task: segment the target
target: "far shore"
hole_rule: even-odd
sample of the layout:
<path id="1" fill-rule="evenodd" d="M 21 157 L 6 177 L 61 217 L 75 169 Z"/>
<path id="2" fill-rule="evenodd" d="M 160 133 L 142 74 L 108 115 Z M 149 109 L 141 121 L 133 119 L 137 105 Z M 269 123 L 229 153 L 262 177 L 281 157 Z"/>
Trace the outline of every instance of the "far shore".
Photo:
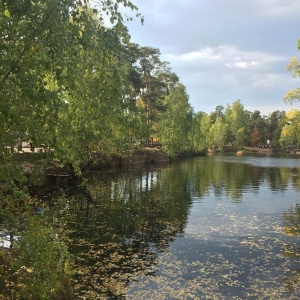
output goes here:
<path id="1" fill-rule="evenodd" d="M 244 147 L 244 150 L 250 152 L 267 153 L 271 153 L 276 152 L 280 153 L 281 152 L 281 153 L 296 154 L 300 155 L 300 151 L 294 151 L 292 150 L 284 152 L 283 150 L 283 152 L 281 151 L 277 151 L 272 148 L 266 148 L 250 147 Z"/>

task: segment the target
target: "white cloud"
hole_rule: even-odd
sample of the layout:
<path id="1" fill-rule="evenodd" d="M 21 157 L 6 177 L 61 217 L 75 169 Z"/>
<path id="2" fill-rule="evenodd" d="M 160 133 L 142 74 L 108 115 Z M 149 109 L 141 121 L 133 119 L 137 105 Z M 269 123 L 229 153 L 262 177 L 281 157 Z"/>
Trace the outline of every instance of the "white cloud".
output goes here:
<path id="1" fill-rule="evenodd" d="M 220 61 L 221 59 L 221 57 L 219 53 L 214 49 L 207 47 L 204 48 L 199 50 L 200 51 L 195 51 L 183 54 L 182 56 L 181 54 L 181 59 L 185 61 L 193 61 L 191 62 L 202 60 L 213 60 Z"/>
<path id="2" fill-rule="evenodd" d="M 211 111 L 218 105 L 225 105 L 239 99 L 249 108 L 254 109 L 264 108 L 264 112 L 276 110 L 280 105 L 284 106 L 283 97 L 288 90 L 300 85 L 299 78 L 293 81 L 290 73 L 286 72 L 285 68 L 291 56 L 297 56 L 297 41 L 299 37 L 300 17 L 300 0 L 215 0 L 211 1 L 203 0 L 153 0 L 149 1 L 139 0 L 133 0 L 145 17 L 145 25 L 141 26 L 139 22 L 134 22 L 129 25 L 133 41 L 143 46 L 158 47 L 161 51 L 161 59 L 170 62 L 170 66 L 187 88 L 191 104 L 195 110 Z"/>
<path id="3" fill-rule="evenodd" d="M 273 64 L 280 62 L 285 61 L 285 58 L 280 56 L 274 55 L 267 53 L 259 52 L 243 51 L 234 46 L 228 45 L 223 45 L 216 47 L 206 47 L 190 52 L 182 54 L 172 54 L 172 53 L 164 55 L 164 58 L 172 63 L 173 62 L 177 64 L 185 64 L 187 68 L 189 65 L 193 65 L 194 70 L 196 66 L 199 68 L 204 67 L 208 65 L 212 68 L 216 67 L 219 69 L 221 64 L 224 67 L 232 69 L 259 69 L 257 68 L 266 69 L 271 68 Z M 227 72 L 225 68 L 223 72 Z"/>
<path id="4" fill-rule="evenodd" d="M 296 14 L 299 15 L 300 7 L 300 1 L 296 0 L 266 0 L 262 1 L 260 0 L 256 0 L 255 6 L 259 14 L 276 17 L 283 17 L 287 15 L 292 15 Z"/>
<path id="5" fill-rule="evenodd" d="M 249 67 L 253 67 L 258 65 L 258 63 L 254 61 L 246 62 L 248 61 L 238 61 L 240 62 L 226 63 L 226 67 L 227 66 L 231 68 L 238 68 L 245 69 Z"/>

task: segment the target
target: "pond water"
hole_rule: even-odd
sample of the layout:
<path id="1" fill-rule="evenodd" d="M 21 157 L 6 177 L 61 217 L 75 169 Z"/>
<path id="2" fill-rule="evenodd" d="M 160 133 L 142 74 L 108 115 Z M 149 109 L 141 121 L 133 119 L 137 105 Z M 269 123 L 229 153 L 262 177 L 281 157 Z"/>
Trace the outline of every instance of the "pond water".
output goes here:
<path id="1" fill-rule="evenodd" d="M 88 178 L 89 185 L 88 194 L 80 190 L 55 204 L 59 211 L 60 221 L 68 233 L 71 243 L 71 250 L 75 258 L 75 273 L 74 284 L 79 299 L 299 299 L 300 287 L 300 158 L 290 156 L 226 155 L 217 155 L 183 160 L 166 166 L 135 170 L 109 173 L 91 173 Z"/>

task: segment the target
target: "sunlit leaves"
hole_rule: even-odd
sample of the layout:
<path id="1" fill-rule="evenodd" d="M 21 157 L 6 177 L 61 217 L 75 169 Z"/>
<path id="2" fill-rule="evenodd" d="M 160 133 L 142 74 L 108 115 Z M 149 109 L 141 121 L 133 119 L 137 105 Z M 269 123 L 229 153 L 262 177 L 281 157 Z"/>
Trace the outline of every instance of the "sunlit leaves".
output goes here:
<path id="1" fill-rule="evenodd" d="M 193 112 L 191 107 L 188 101 L 189 97 L 188 96 L 185 88 L 182 84 L 178 84 L 178 85 L 175 89 L 170 91 L 170 94 L 166 96 L 165 100 L 166 106 L 166 112 L 162 116 L 160 122 L 160 136 L 161 140 L 164 145 L 164 150 L 168 152 L 171 155 L 185 151 L 189 151 L 192 147 L 189 141 L 189 134 L 191 126 L 192 116 Z"/>
<path id="2" fill-rule="evenodd" d="M 289 63 L 286 67 L 286 71 L 287 70 L 293 73 L 292 74 L 293 78 L 300 77 L 300 64 L 297 58 L 296 57 L 292 57 Z M 284 98 L 284 101 L 292 104 L 295 101 L 300 101 L 300 89 L 298 88 L 288 91 Z M 300 39 L 298 39 L 298 49 L 299 51 L 299 47 Z"/>
<path id="3" fill-rule="evenodd" d="M 134 17 L 129 14 L 128 16 L 124 11 L 128 8 L 130 11 L 135 17 L 140 19 L 142 24 L 144 23 L 144 17 L 138 11 L 138 10 L 137 6 L 133 4 L 133 2 L 126 0 L 90 0 L 89 2 L 95 7 L 99 8 L 100 18 L 102 20 L 106 19 L 106 17 L 108 17 L 111 23 L 114 24 L 122 23 L 126 21 L 132 21 Z"/>
<path id="4" fill-rule="evenodd" d="M 298 88 L 291 90 L 287 92 L 284 98 L 284 101 L 289 103 L 293 103 L 294 100 L 299 101 L 300 101 L 300 89 Z"/>
<path id="5" fill-rule="evenodd" d="M 300 141 L 300 113 L 297 109 L 293 109 L 286 113 L 286 125 L 283 126 L 281 134 L 280 141 L 284 147 L 288 146 L 297 145 Z"/>
<path id="6" fill-rule="evenodd" d="M 27 178 L 19 164 L 14 161 L 8 147 L 15 145 L 16 139 L 20 137 L 27 143 L 31 140 L 37 146 L 42 144 L 55 150 L 55 155 L 64 163 L 73 163 L 75 171 L 80 172 L 79 165 L 83 157 L 92 151 L 103 151 L 106 155 L 121 150 L 127 135 L 122 135 L 123 97 L 123 89 L 127 83 L 126 66 L 120 36 L 122 27 L 106 29 L 97 15 L 103 7 L 113 16 L 114 21 L 123 22 L 122 16 L 117 5 L 113 5 L 114 1 L 102 1 L 103 6 L 97 10 L 89 7 L 88 1 L 66 0 L 48 0 L 44 1 L 32 0 L 24 0 L 9 1 L 3 0 L 0 5 L 0 54 L 1 58 L 0 75 L 0 137 L 1 167 L 0 218 L 7 228 L 16 230 L 20 221 L 24 222 L 24 217 L 29 218 L 33 212 L 27 189 L 22 187 Z M 37 220 L 35 233 L 29 221 L 33 219 L 27 219 L 17 258 L 26 265 L 27 270 L 22 278 L 25 298 L 51 298 L 59 288 L 63 274 L 62 266 L 56 264 L 56 258 L 63 258 L 66 250 L 59 239 L 53 242 L 51 234 Z M 136 12 L 137 8 L 129 1 L 119 1 Z M 46 276 L 49 281 L 49 286 L 42 283 Z M 34 266 L 27 266 L 31 261 Z"/>
<path id="7" fill-rule="evenodd" d="M 245 134 L 245 129 L 246 129 L 249 117 L 242 104 L 240 100 L 236 100 L 232 105 L 233 106 L 228 105 L 225 111 L 225 118 L 227 125 L 228 123 L 228 128 L 232 133 L 234 138 L 233 142 L 235 146 L 240 147 L 244 146 L 246 137 Z"/>
<path id="8" fill-rule="evenodd" d="M 216 147 L 214 148 L 218 149 L 220 147 L 224 146 L 226 142 L 226 135 L 228 124 L 224 123 L 223 118 L 218 116 L 214 124 L 211 126 L 209 134 L 213 137 L 212 138 L 214 144 L 210 146 Z"/>

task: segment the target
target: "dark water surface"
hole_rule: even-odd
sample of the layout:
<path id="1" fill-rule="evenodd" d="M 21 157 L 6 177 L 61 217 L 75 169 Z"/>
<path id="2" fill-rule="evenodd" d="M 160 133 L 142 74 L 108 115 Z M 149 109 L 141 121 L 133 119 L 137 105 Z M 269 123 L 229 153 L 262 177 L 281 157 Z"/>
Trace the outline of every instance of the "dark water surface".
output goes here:
<path id="1" fill-rule="evenodd" d="M 76 267 L 75 286 L 79 299 L 300 299 L 300 158 L 284 156 L 248 156 L 218 155 L 209 157 L 199 157 L 174 163 L 169 166 L 115 173 L 94 173 L 89 176 L 89 190 L 91 198 L 79 192 L 75 196 L 69 197 L 57 204 L 62 216 L 62 221 L 72 242 L 71 249 L 75 257 Z"/>

